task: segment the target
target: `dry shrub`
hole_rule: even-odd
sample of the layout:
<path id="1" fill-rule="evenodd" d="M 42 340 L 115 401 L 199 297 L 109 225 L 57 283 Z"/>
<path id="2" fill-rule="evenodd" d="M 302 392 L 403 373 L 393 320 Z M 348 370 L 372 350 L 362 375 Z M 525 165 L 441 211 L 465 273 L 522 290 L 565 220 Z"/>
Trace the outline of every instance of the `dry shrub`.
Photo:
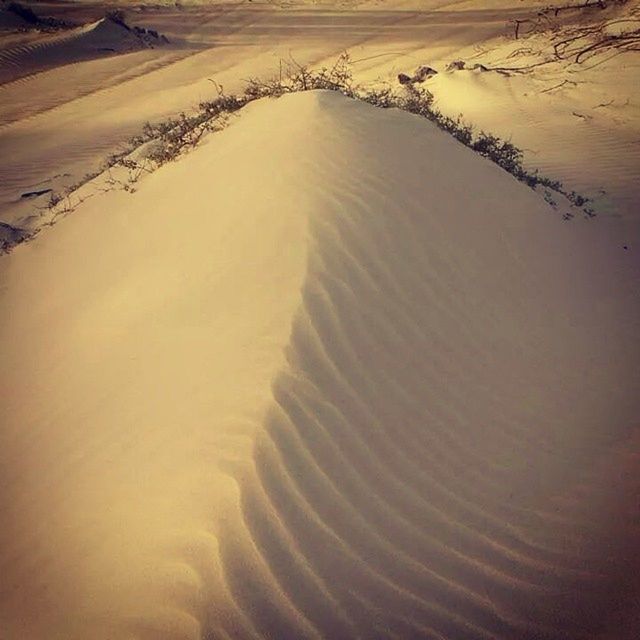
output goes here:
<path id="1" fill-rule="evenodd" d="M 210 101 L 202 102 L 194 114 L 181 113 L 175 118 L 144 126 L 141 134 L 131 139 L 119 153 L 112 155 L 101 169 L 87 176 L 64 194 L 52 194 L 51 203 L 54 206 L 80 185 L 105 171 L 115 168 L 127 169 L 127 178 L 107 178 L 107 185 L 133 191 L 132 185 L 144 174 L 176 158 L 196 146 L 205 133 L 219 130 L 224 127 L 229 116 L 254 100 L 265 98 L 277 98 L 289 93 L 316 90 L 336 91 L 350 98 L 359 100 L 380 108 L 398 108 L 429 120 L 467 147 L 490 160 L 532 188 L 542 187 L 561 194 L 573 205 L 582 209 L 585 215 L 590 216 L 594 213 L 587 205 L 588 199 L 572 191 L 565 190 L 560 182 L 546 178 L 523 168 L 523 152 L 510 142 L 484 132 L 475 133 L 473 127 L 459 117 L 455 119 L 443 114 L 435 107 L 433 94 L 426 88 L 408 84 L 398 91 L 389 86 L 378 88 L 360 86 L 354 82 L 348 53 L 343 53 L 333 66 L 311 69 L 291 61 L 280 65 L 279 75 L 269 79 L 252 78 L 246 81 L 245 91 L 239 95 L 227 95 L 217 83 L 218 96 Z M 152 148 L 141 161 L 132 159 L 133 152 L 144 144 L 152 142 Z"/>

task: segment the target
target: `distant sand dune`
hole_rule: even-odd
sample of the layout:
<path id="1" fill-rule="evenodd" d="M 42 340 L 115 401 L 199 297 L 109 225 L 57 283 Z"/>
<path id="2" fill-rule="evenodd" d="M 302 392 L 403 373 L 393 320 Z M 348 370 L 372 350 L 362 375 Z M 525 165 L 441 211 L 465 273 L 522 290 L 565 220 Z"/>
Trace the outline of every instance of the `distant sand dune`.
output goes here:
<path id="1" fill-rule="evenodd" d="M 639 430 L 637 318 L 639 266 L 621 249 L 615 220 L 566 223 L 532 191 L 422 119 L 394 110 L 383 111 L 332 93 L 314 92 L 252 103 L 239 119 L 184 158 L 143 180 L 135 194 L 112 193 L 91 199 L 52 229 L 1 260 L 1 342 L 7 366 L 0 381 L 7 395 L 0 500 L 11 517 L 11 529 L 0 534 L 0 571 L 6 578 L 0 608 L 8 639 L 384 638 L 586 640 L 608 631 L 638 594 L 636 564 Z"/>
<path id="2" fill-rule="evenodd" d="M 148 46 L 140 35 L 109 19 L 104 18 L 94 23 L 35 42 L 31 42 L 0 51 L 0 84 L 18 80 L 27 76 L 60 66 L 64 66 L 102 56 L 139 50 Z"/>

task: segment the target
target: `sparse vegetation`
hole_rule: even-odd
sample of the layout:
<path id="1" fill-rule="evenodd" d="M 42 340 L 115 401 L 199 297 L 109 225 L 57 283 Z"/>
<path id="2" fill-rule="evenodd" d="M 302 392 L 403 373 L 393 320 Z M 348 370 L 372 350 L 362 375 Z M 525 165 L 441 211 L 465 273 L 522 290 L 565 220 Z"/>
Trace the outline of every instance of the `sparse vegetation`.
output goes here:
<path id="1" fill-rule="evenodd" d="M 446 71 L 469 69 L 499 73 L 504 75 L 527 74 L 539 68 L 561 63 L 573 65 L 574 69 L 593 58 L 592 67 L 624 53 L 640 51 L 640 7 L 634 7 L 623 15 L 616 8 L 626 4 L 629 0 L 588 0 L 587 2 L 545 7 L 529 17 L 516 19 L 511 22 L 513 38 L 518 44 L 500 64 L 476 64 L 472 67 L 462 60 L 451 63 Z M 573 82 L 565 79 L 561 85 Z"/>
<path id="2" fill-rule="evenodd" d="M 434 96 L 427 88 L 412 83 L 396 89 L 388 85 L 378 88 L 362 86 L 354 82 L 348 53 L 343 53 L 333 66 L 312 70 L 293 61 L 281 65 L 280 72 L 275 78 L 265 79 L 249 78 L 243 94 L 225 95 L 223 88 L 215 83 L 218 94 L 213 100 L 202 102 L 193 114 L 181 113 L 178 117 L 154 124 L 147 123 L 140 134 L 129 141 L 120 152 L 109 157 L 105 165 L 62 193 L 51 193 L 48 208 L 63 207 L 63 214 L 73 209 L 70 195 L 82 185 L 101 174 L 105 174 L 103 190 L 119 188 L 134 192 L 136 183 L 141 176 L 172 160 L 196 146 L 204 134 L 224 128 L 229 116 L 254 100 L 265 98 L 277 98 L 289 93 L 313 90 L 330 90 L 381 108 L 397 108 L 427 119 L 477 153 L 490 160 L 533 189 L 544 188 L 546 193 L 561 194 L 572 206 L 582 210 L 585 216 L 592 216 L 588 198 L 563 188 L 561 183 L 524 169 L 522 151 L 510 142 L 482 131 L 475 133 L 473 126 L 463 121 L 462 117 L 452 118 L 443 114 L 436 108 Z M 553 200 L 549 194 L 547 200 Z"/>
<path id="3" fill-rule="evenodd" d="M 588 0 L 582 3 L 548 7 L 527 18 L 513 20 L 514 39 L 549 32 L 551 49 L 542 65 L 557 61 L 568 61 L 578 64 L 604 53 L 615 55 L 632 51 L 640 51 L 640 11 L 637 7 L 628 12 L 627 16 L 620 18 L 615 11 L 617 7 L 627 4 L 627 0 Z M 566 15 L 576 14 L 582 16 L 586 12 L 591 14 L 586 23 L 582 20 L 577 24 L 566 23 L 563 19 Z M 521 68 L 510 68 L 511 71 L 527 71 L 530 67 L 526 66 Z"/>
<path id="4" fill-rule="evenodd" d="M 516 40 L 522 35 L 551 31 L 556 31 L 562 28 L 563 24 L 560 19 L 567 15 L 579 15 L 583 18 L 585 14 L 592 14 L 614 7 L 626 4 L 628 0 L 586 0 L 585 2 L 579 3 L 570 3 L 562 5 L 551 5 L 539 10 L 534 14 L 526 18 L 520 18 L 513 20 L 514 34 Z"/>

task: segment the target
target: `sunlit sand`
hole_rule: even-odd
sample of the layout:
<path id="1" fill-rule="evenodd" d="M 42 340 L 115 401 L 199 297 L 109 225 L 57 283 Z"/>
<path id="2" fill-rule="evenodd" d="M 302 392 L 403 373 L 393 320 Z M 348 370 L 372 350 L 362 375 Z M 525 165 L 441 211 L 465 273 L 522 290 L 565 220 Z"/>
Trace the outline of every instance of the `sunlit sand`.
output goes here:
<path id="1" fill-rule="evenodd" d="M 35 28 L 12 10 L 0 13 L 0 234 L 0 389 L 0 639 L 13 640 L 409 639 L 632 640 L 639 634 L 640 359 L 639 54 L 629 51 L 580 70 L 572 57 L 527 73 L 483 70 L 539 63 L 551 36 L 543 31 L 513 37 L 515 20 L 533 29 L 540 3 L 397 2 L 275 5 L 265 3 L 127 6 L 125 27 L 95 4 L 32 5 L 51 24 Z M 314 90 L 255 100 L 235 111 L 184 153 L 127 183 L 121 166 L 100 173 L 102 163 L 151 122 L 190 112 L 203 100 L 242 92 L 248 78 L 276 78 L 285 65 L 329 65 L 346 49 L 355 83 L 403 91 L 396 78 L 427 64 L 437 72 L 418 86 L 433 93 L 436 108 L 521 147 L 526 169 L 561 181 L 563 193 L 524 183 L 423 117 L 395 108 L 383 109 L 334 91 Z M 571 26 L 607 19 L 609 32 L 637 19 L 637 2 L 563 19 Z M 126 158 L 151 158 L 153 140 Z M 513 54 L 524 37 L 531 51 Z"/>

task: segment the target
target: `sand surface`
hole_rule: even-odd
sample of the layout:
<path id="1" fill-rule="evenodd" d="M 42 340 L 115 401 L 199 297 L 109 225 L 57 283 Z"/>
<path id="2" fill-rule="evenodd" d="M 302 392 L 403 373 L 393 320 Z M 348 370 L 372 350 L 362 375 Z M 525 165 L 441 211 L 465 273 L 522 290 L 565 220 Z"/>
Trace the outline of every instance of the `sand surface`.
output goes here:
<path id="1" fill-rule="evenodd" d="M 532 87 L 552 86 L 553 75 L 440 74 L 430 81 L 444 108 L 469 110 L 481 125 L 509 128 L 508 105 L 513 103 L 513 133 L 540 147 L 530 156 L 593 187 L 584 167 L 596 164 L 611 193 L 597 218 L 566 221 L 541 196 L 425 120 L 398 110 L 382 110 L 330 92 L 309 92 L 253 102 L 194 150 L 142 179 L 132 194 L 116 189 L 94 196 L 0 260 L 0 520 L 0 636 L 4 640 L 157 640 L 364 638 L 630 640 L 638 636 L 640 448 L 640 275 L 635 154 L 635 86 L 619 85 L 620 111 L 605 154 L 584 155 L 602 145 L 605 124 L 596 118 L 566 127 L 566 101 L 592 99 L 636 67 L 631 56 L 624 68 L 594 69 L 587 89 L 522 98 Z M 145 121 L 175 113 L 211 93 L 210 77 L 233 90 L 248 76 L 272 72 L 281 54 L 292 48 L 301 62 L 326 60 L 348 45 L 362 79 L 391 78 L 428 54 L 436 67 L 490 40 L 495 61 L 508 50 L 504 18 L 528 10 L 490 3 L 482 11 L 465 3 L 443 3 L 436 15 L 410 6 L 363 6 L 350 9 L 230 5 L 183 8 L 140 10 L 140 23 L 168 35 L 170 46 L 109 53 L 25 75 L 2 85 L 0 144 L 12 153 L 0 168 L 3 222 L 38 229 L 38 200 L 20 198 L 25 189 L 77 179 Z M 66 51 L 77 34 L 24 34 L 24 55 L 35 64 L 39 39 L 66 38 L 40 48 Z M 95 26 L 98 8 L 88 3 L 74 12 Z M 491 96 L 494 111 L 472 96 Z"/>
<path id="2" fill-rule="evenodd" d="M 541 35 L 543 42 L 513 41 L 513 21 L 534 17 L 544 2 L 507 3 L 495 0 L 476 3 L 442 0 L 418 2 L 398 1 L 334 4 L 324 3 L 186 3 L 180 6 L 126 5 L 129 24 L 153 29 L 169 38 L 167 46 L 130 50 L 119 32 L 101 40 L 100 51 L 82 44 L 87 35 L 26 32 L 19 43 L 10 35 L 0 56 L 0 149 L 9 152 L 11 160 L 0 167 L 0 221 L 24 228 L 36 227 L 45 199 L 24 202 L 23 194 L 77 183 L 148 121 L 156 121 L 190 108 L 215 94 L 214 81 L 228 93 L 243 90 L 246 78 L 277 75 L 281 60 L 303 64 L 332 64 L 343 50 L 351 54 L 355 80 L 368 83 L 396 82 L 396 75 L 426 63 L 441 72 L 429 82 L 441 109 L 454 117 L 460 114 L 478 127 L 508 138 L 525 151 L 526 164 L 566 183 L 567 187 L 595 198 L 600 214 L 637 219 L 640 177 L 640 107 L 639 58 L 634 52 L 613 58 L 599 57 L 596 64 L 540 66 L 534 73 L 509 77 L 500 74 L 444 73 L 449 62 L 460 59 L 476 64 L 521 66 L 539 59 L 536 54 L 514 59 L 507 57 L 516 49 L 542 50 L 550 34 Z M 105 14 L 103 6 L 89 2 L 80 4 L 33 3 L 39 14 L 92 25 Z M 631 0 L 622 8 L 605 12 L 601 20 L 613 20 L 638 10 L 639 0 Z M 593 17 L 570 14 L 561 24 L 589 21 Z"/>

